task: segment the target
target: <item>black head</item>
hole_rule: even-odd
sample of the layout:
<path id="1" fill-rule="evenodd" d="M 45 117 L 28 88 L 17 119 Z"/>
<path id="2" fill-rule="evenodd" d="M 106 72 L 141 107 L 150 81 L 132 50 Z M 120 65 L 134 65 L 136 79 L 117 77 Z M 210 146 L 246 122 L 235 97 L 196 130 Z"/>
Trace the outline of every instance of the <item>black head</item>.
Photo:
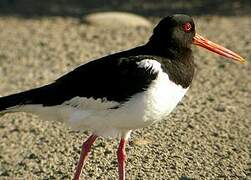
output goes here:
<path id="1" fill-rule="evenodd" d="M 154 29 L 153 34 L 150 39 L 146 46 L 146 47 L 150 47 L 151 51 L 159 55 L 166 56 L 171 59 L 191 60 L 191 50 L 190 48 L 192 44 L 205 48 L 210 51 L 216 53 L 229 59 L 235 60 L 243 63 L 246 61 L 241 56 L 234 52 L 203 37 L 197 33 L 195 33 L 195 26 L 192 18 L 187 15 L 178 14 L 169 16 L 162 19 Z"/>
<path id="2" fill-rule="evenodd" d="M 187 15 L 177 14 L 175 15 L 169 16 L 162 19 L 154 29 L 153 34 L 150 39 L 150 43 L 152 43 L 156 46 L 164 48 L 190 48 L 191 45 L 193 41 L 193 37 L 195 36 L 195 26 L 192 18 Z"/>

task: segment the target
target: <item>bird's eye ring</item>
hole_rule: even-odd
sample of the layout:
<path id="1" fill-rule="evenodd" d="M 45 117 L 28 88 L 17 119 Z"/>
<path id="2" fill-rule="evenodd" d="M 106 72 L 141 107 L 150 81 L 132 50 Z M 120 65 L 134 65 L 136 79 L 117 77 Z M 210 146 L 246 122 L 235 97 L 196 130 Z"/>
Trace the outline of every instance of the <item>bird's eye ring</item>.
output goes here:
<path id="1" fill-rule="evenodd" d="M 182 25 L 184 32 L 188 32 L 192 29 L 192 25 L 190 23 L 186 23 Z"/>

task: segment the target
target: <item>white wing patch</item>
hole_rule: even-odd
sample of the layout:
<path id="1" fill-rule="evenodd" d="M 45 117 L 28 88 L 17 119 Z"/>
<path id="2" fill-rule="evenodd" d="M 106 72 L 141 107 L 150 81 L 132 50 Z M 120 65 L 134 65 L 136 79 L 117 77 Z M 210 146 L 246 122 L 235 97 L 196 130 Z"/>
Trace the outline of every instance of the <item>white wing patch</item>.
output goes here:
<path id="1" fill-rule="evenodd" d="M 103 110 L 113 108 L 119 105 L 119 103 L 114 101 L 109 101 L 105 98 L 100 99 L 102 98 L 97 99 L 91 98 L 79 97 L 75 97 L 70 100 L 63 103 L 62 105 L 69 106 L 79 109 L 86 110 L 86 109 L 99 110 Z"/>
<path id="2" fill-rule="evenodd" d="M 50 120 L 54 120 L 66 122 L 82 120 L 88 117 L 94 113 L 94 114 L 100 111 L 106 111 L 120 105 L 120 103 L 113 101 L 109 101 L 105 98 L 99 99 L 80 97 L 76 97 L 66 101 L 61 105 L 49 106 L 44 106 L 41 104 L 37 104 L 21 105 L 12 107 L 8 109 L 8 112 L 24 112 L 33 113 L 38 115 L 43 119 Z"/>
<path id="3" fill-rule="evenodd" d="M 146 60 L 143 60 L 139 62 L 136 63 L 140 66 L 138 67 L 149 69 L 147 68 L 152 68 L 153 72 L 156 73 L 162 71 L 161 65 L 158 61 L 149 59 L 144 59 Z"/>

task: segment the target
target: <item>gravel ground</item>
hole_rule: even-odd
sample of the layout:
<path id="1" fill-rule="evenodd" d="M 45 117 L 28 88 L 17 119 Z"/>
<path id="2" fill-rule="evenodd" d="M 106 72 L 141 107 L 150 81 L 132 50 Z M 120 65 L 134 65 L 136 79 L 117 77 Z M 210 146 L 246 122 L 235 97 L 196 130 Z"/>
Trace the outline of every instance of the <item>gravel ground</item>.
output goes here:
<path id="1" fill-rule="evenodd" d="M 243 65 L 230 62 L 204 50 L 194 48 L 197 69 L 194 81 L 187 95 L 171 115 L 161 122 L 144 129 L 134 131 L 127 147 L 128 156 L 127 171 L 127 179 L 251 179 L 251 66 L 249 62 Z M 77 66 L 92 59 L 114 52 L 130 48 L 143 43 L 147 40 L 151 32 L 151 28 L 135 27 L 128 28 L 118 27 L 104 27 L 85 24 L 74 17 L 56 17 L 22 18 L 15 16 L 0 16 L 0 92 L 1 96 L 44 85 Z M 89 132 L 80 133 L 72 131 L 63 124 L 41 120 L 29 114 L 17 113 L 0 117 L 0 180 L 29 179 L 71 179 L 79 154 L 82 141 L 88 136 Z M 238 52 L 249 61 L 251 57 L 250 31 L 251 23 L 250 16 L 211 16 L 194 16 L 197 26 L 197 32 L 214 41 Z M 118 140 L 100 138 L 95 145 L 82 175 L 82 179 L 117 179 L 116 152 Z M 148 17 L 154 23 L 158 22 L 159 17 Z"/>

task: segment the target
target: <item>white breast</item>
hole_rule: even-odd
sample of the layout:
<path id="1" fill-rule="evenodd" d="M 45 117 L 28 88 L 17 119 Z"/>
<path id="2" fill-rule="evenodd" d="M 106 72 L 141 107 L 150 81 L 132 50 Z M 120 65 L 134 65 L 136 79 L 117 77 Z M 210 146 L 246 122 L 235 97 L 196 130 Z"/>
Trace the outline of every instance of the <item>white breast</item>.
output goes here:
<path id="1" fill-rule="evenodd" d="M 145 113 L 144 120 L 147 121 L 159 121 L 173 111 L 173 110 L 180 101 L 185 94 L 187 92 L 188 88 L 185 89 L 171 81 L 170 80 L 167 74 L 163 72 L 159 72 L 159 74 L 156 80 L 152 83 L 150 87 L 146 92 L 144 96 L 145 101 L 146 99 L 145 109 Z"/>

